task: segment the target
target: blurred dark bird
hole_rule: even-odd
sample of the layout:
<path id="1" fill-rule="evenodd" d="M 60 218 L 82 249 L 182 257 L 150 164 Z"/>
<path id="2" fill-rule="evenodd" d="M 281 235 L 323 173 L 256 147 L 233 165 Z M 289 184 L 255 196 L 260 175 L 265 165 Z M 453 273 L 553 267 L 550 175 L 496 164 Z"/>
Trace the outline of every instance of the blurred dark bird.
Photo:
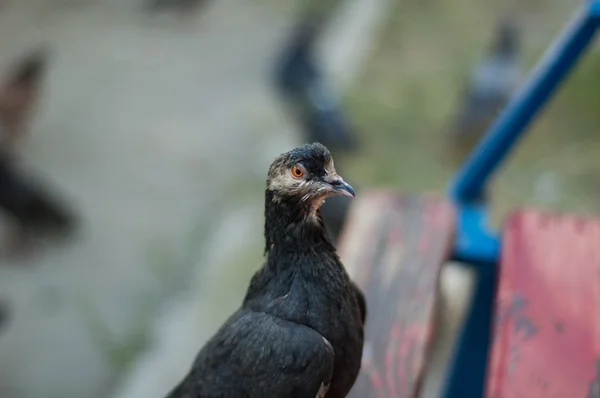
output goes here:
<path id="1" fill-rule="evenodd" d="M 42 236 L 64 237 L 70 235 L 74 230 L 76 223 L 76 217 L 67 206 L 53 197 L 45 186 L 30 177 L 18 172 L 14 165 L 14 161 L 3 153 L 0 153 L 0 209 L 16 224 L 16 228 L 11 245 L 18 251 L 24 246 L 24 250 L 29 246 L 30 238 L 35 235 Z"/>
<path id="2" fill-rule="evenodd" d="M 16 144 L 24 132 L 32 111 L 37 102 L 39 95 L 43 76 L 46 69 L 47 59 L 47 51 L 44 49 L 38 49 L 11 67 L 7 75 L 0 82 L 0 127 L 2 127 L 2 149 L 5 153 L 9 153 L 13 151 Z"/>
<path id="3" fill-rule="evenodd" d="M 28 248 L 33 235 L 49 235 L 62 237 L 71 233 L 75 223 L 75 217 L 65 204 L 53 198 L 47 187 L 34 179 L 17 171 L 14 155 L 19 140 L 24 133 L 34 107 L 37 103 L 45 70 L 47 65 L 48 52 L 44 47 L 34 51 L 11 67 L 8 74 L 0 84 L 0 208 L 16 226 L 9 245 L 11 251 Z"/>
<path id="4" fill-rule="evenodd" d="M 487 56 L 472 72 L 469 84 L 465 90 L 456 121 L 450 136 L 455 154 L 461 162 L 476 144 L 499 113 L 507 103 L 518 84 L 522 76 L 520 60 L 520 31 L 515 21 L 511 19 L 505 19 L 499 23 L 496 29 L 496 36 Z"/>
<path id="5" fill-rule="evenodd" d="M 301 127 L 304 134 L 303 141 L 308 142 L 320 142 L 330 149 L 334 154 L 341 150 L 350 150 L 356 148 L 357 144 L 355 135 L 343 110 L 341 102 L 337 97 L 335 92 L 327 83 L 319 66 L 314 54 L 314 48 L 322 26 L 322 19 L 311 16 L 304 19 L 294 30 L 277 59 L 274 73 L 276 88 L 286 102 L 297 122 Z"/>
<path id="6" fill-rule="evenodd" d="M 363 343 L 363 328 L 366 312 L 364 296 L 348 276 L 323 228 L 319 207 L 326 198 L 339 195 L 354 196 L 354 191 L 335 171 L 329 151 L 321 144 L 308 144 L 278 156 L 269 169 L 265 198 L 265 262 L 252 278 L 241 308 L 233 314 L 200 351 L 187 376 L 167 397 L 174 398 L 263 398 L 313 398 L 317 397 L 344 398 L 357 378 L 361 362 Z"/>

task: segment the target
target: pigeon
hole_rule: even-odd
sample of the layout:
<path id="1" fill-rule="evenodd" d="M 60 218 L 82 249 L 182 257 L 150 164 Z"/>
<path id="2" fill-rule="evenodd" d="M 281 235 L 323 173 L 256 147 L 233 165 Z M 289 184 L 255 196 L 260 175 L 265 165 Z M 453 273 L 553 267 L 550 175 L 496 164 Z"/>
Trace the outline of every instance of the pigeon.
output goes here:
<path id="1" fill-rule="evenodd" d="M 42 80 L 47 65 L 48 49 L 41 47 L 32 52 L 15 64 L 0 85 L 0 209 L 17 226 L 10 235 L 9 252 L 20 252 L 29 251 L 33 235 L 49 235 L 62 238 L 73 234 L 76 223 L 76 217 L 67 204 L 53 197 L 48 188 L 39 181 L 20 172 L 17 167 L 15 156 L 16 148 L 38 99 Z"/>
<path id="2" fill-rule="evenodd" d="M 275 85 L 280 95 L 286 102 L 292 114 L 302 129 L 304 142 L 320 141 L 333 152 L 354 150 L 357 146 L 357 141 L 354 132 L 335 90 L 327 82 L 314 54 L 314 48 L 322 26 L 322 18 L 310 15 L 304 18 L 294 30 L 290 38 L 277 58 L 275 73 Z"/>
<path id="3" fill-rule="evenodd" d="M 522 76 L 520 61 L 520 32 L 516 23 L 511 19 L 503 19 L 498 25 L 495 39 L 486 58 L 474 68 L 469 84 L 465 91 L 463 102 L 459 111 L 457 121 L 451 132 L 452 145 L 454 146 L 455 154 L 462 160 L 474 146 L 484 133 L 502 108 L 506 105 L 518 84 Z"/>
<path id="4" fill-rule="evenodd" d="M 348 275 L 324 229 L 320 213 L 320 206 L 326 198 L 333 196 L 354 197 L 354 190 L 336 173 L 331 155 L 326 147 L 318 143 L 304 145 L 278 156 L 270 166 L 265 193 L 265 262 L 252 278 L 240 308 L 230 317 L 200 351 L 187 375 L 166 397 L 171 398 L 326 398 L 341 398 L 346 396 L 356 380 L 361 364 L 366 314 L 365 296 Z"/>

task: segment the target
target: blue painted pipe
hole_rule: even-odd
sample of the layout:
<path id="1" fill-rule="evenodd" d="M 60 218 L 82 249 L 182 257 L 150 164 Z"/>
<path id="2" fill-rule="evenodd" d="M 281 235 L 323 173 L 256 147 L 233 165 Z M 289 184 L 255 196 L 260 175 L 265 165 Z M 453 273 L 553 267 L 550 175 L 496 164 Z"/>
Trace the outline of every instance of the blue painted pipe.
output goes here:
<path id="1" fill-rule="evenodd" d="M 450 195 L 459 205 L 481 200 L 488 179 L 509 152 L 538 112 L 549 99 L 560 83 L 576 63 L 592 39 L 600 19 L 600 0 L 588 1 L 579 8 L 565 30 L 547 51 L 536 67 L 527 82 L 511 100 L 503 112 L 490 127 L 486 135 L 459 170 L 450 188 Z"/>
<path id="2" fill-rule="evenodd" d="M 474 264 L 478 272 L 474 297 L 459 339 L 443 394 L 443 398 L 480 398 L 485 396 L 486 376 L 491 333 L 492 311 L 496 280 L 498 276 L 500 241 L 486 229 L 487 214 L 485 204 L 481 200 L 488 179 L 512 148 L 524 131 L 589 45 L 600 22 L 600 0 L 588 0 L 577 11 L 565 30 L 548 50 L 530 77 L 527 84 L 516 94 L 456 175 L 450 188 L 451 197 L 458 203 L 459 217 L 454 258 Z"/>

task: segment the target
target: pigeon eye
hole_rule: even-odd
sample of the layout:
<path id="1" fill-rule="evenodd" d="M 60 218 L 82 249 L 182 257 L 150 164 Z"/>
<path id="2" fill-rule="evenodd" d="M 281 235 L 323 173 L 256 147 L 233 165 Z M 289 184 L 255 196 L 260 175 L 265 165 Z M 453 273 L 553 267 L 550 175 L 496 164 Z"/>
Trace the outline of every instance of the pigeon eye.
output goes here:
<path id="1" fill-rule="evenodd" d="M 299 178 L 303 177 L 305 173 L 302 167 L 298 165 L 294 165 L 291 170 L 292 174 L 295 178 Z"/>

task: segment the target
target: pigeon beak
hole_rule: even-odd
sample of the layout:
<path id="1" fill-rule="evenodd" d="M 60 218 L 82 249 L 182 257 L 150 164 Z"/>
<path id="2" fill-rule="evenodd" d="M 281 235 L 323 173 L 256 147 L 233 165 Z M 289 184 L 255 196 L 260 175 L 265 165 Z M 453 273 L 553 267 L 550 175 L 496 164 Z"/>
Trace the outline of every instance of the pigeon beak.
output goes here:
<path id="1" fill-rule="evenodd" d="M 355 197 L 355 193 L 354 189 L 341 178 L 337 175 L 333 175 L 325 179 L 327 183 L 332 189 L 331 194 L 336 196 L 339 195 L 346 196 L 354 198 Z"/>

